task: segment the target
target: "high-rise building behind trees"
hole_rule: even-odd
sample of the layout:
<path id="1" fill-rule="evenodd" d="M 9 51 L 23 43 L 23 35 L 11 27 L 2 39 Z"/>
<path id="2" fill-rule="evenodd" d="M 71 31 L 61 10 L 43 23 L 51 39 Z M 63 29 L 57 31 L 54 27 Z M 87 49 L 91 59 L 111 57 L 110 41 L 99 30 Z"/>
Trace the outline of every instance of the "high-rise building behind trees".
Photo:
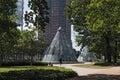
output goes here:
<path id="1" fill-rule="evenodd" d="M 46 0 L 48 4 L 49 10 L 49 18 L 50 22 L 49 23 L 45 28 L 46 41 L 49 45 L 50 44 L 56 33 L 58 28 L 61 27 L 64 32 L 64 33 L 66 36 L 69 42 L 70 41 L 71 43 L 71 25 L 72 24 L 68 23 L 65 13 L 65 9 L 66 5 L 69 0 Z M 24 5 L 24 0 L 19 0 L 18 0 L 17 5 L 17 11 L 16 11 L 19 18 L 15 21 L 20 25 L 22 31 L 23 27 L 23 22 L 24 24 L 23 19 L 24 9 L 23 11 Z M 26 1 L 28 0 L 25 0 Z"/>
<path id="2" fill-rule="evenodd" d="M 48 25 L 46 26 L 45 31 L 46 36 L 46 40 L 48 44 L 51 43 L 51 42 L 55 35 L 59 26 L 60 27 L 63 29 L 64 33 L 69 41 L 71 42 L 71 29 L 70 25 L 67 20 L 65 13 L 66 2 L 67 4 L 68 0 L 67 0 L 45 0 L 48 2 L 49 10 L 49 17 L 50 21 Z"/>
<path id="3" fill-rule="evenodd" d="M 16 12 L 18 17 L 17 18 L 16 22 L 21 28 L 22 31 L 23 29 L 23 22 L 24 24 L 23 19 L 24 9 L 23 11 L 24 5 L 24 0 L 18 0 L 17 4 L 16 2 L 17 6 Z"/>

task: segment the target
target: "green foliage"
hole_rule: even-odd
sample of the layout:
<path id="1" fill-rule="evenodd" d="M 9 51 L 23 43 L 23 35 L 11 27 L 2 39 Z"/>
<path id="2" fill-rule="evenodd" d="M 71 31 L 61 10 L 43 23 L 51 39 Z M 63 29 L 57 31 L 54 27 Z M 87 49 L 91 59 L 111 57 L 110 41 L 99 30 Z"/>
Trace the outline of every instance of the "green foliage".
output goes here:
<path id="1" fill-rule="evenodd" d="M 16 5 L 17 0 L 3 0 L 1 1 L 0 2 L 0 57 L 1 55 L 0 60 L 0 65 L 3 61 L 4 55 L 7 55 L 9 52 L 9 54 L 11 53 L 15 53 L 15 46 L 17 42 L 17 40 L 18 40 L 20 36 L 20 32 L 17 28 L 17 25 L 15 21 L 16 17 L 15 18 L 16 14 L 16 12 L 15 14 L 17 6 Z"/>
<path id="2" fill-rule="evenodd" d="M 89 50 L 93 52 L 98 54 L 95 54 L 100 57 L 103 55 L 105 56 L 105 61 L 110 62 L 111 62 L 112 58 L 113 60 L 116 64 L 118 53 L 118 48 L 120 47 L 117 47 L 116 41 L 120 39 L 119 37 L 120 33 L 120 26 L 119 28 L 120 21 L 120 17 L 119 19 L 120 13 L 120 5 L 119 7 L 120 1 L 118 0 L 84 0 L 71 0 L 71 1 L 68 5 L 66 9 L 69 20 L 74 26 L 76 31 L 78 31 L 80 35 L 83 35 L 77 38 L 78 42 L 83 44 L 83 46 L 85 45 L 89 45 Z"/>
<path id="3" fill-rule="evenodd" d="M 93 65 L 104 66 L 110 66 L 112 64 L 109 63 L 101 62 L 97 62 Z"/>
<path id="4" fill-rule="evenodd" d="M 4 53 L 2 54 L 7 53 L 14 53 L 15 46 L 17 43 L 17 39 L 21 38 L 20 37 L 20 33 L 19 30 L 15 28 L 11 28 L 9 34 L 6 32 L 0 34 L 0 53 Z"/>
<path id="5" fill-rule="evenodd" d="M 27 25 L 28 26 L 31 22 L 37 29 L 44 30 L 44 28 L 47 24 L 49 22 L 48 13 L 48 9 L 47 2 L 44 0 L 29 0 L 28 8 L 29 6 L 31 10 L 30 12 L 26 12 L 25 17 L 25 21 Z"/>
<path id="6" fill-rule="evenodd" d="M 12 27 L 16 27 L 17 26 L 15 22 L 15 14 L 16 16 L 15 12 L 17 7 L 16 4 L 17 0 L 10 0 L 8 1 L 4 0 L 6 1 L 2 0 L 1 2 L 0 0 L 0 32 L 7 32 L 11 30 L 8 28 Z"/>
<path id="7" fill-rule="evenodd" d="M 1 0 L 0 3 L 0 19 L 6 20 L 11 19 L 9 18 L 15 14 L 16 8 L 16 6 L 17 8 L 16 3 L 18 0 Z"/>
<path id="8" fill-rule="evenodd" d="M 30 62 L 26 61 L 22 62 L 24 61 L 20 61 L 18 62 L 19 61 L 16 61 L 12 62 L 5 62 L 0 65 L 5 67 L 6 65 L 7 67 L 12 66 L 26 66 L 30 65 Z M 33 62 L 33 64 L 31 65 L 36 66 L 47 66 L 48 64 L 49 63 L 39 62 Z"/>
<path id="9" fill-rule="evenodd" d="M 88 6 L 89 11 L 90 11 L 87 15 L 88 17 L 86 19 L 89 24 L 88 23 L 89 29 L 90 30 L 94 32 L 96 32 L 94 39 L 95 38 L 96 38 L 96 42 L 91 42 L 97 44 L 94 47 L 101 49 L 103 50 L 101 50 L 102 52 L 100 53 L 104 53 L 104 55 L 108 61 L 109 62 L 111 62 L 111 59 L 113 58 L 110 57 L 114 56 L 114 62 L 116 62 L 115 58 L 116 60 L 117 56 L 116 58 L 117 54 L 117 52 L 115 52 L 116 44 L 115 45 L 116 39 L 118 39 L 117 35 L 119 34 L 119 30 L 120 30 L 118 26 L 119 26 L 119 20 L 120 22 L 119 16 L 120 10 L 119 12 L 120 6 L 119 7 L 120 1 L 106 0 L 102 1 L 104 0 L 97 0 L 95 1 L 91 0 L 91 4 L 89 5 Z M 97 50 L 96 52 L 98 52 L 98 49 Z M 100 44 L 105 44 L 103 45 Z M 94 49 L 96 48 L 92 48 Z M 97 36 L 99 37 L 96 37 Z"/>
<path id="10" fill-rule="evenodd" d="M 3 80 L 1 79 L 8 80 L 24 80 L 22 79 L 27 80 L 66 80 L 68 78 L 73 77 L 78 75 L 74 72 L 74 71 L 66 69 L 61 68 L 63 69 L 61 69 L 56 67 L 56 70 L 54 70 L 55 67 L 51 68 L 52 69 L 48 68 L 44 69 L 46 68 L 42 69 L 33 69 L 27 70 L 13 71 L 5 72 L 0 74 L 0 79 Z"/>
<path id="11" fill-rule="evenodd" d="M 41 31 L 41 36 L 38 38 L 37 39 L 35 32 L 38 31 L 34 29 L 30 31 L 29 30 L 25 30 L 21 32 L 21 37 L 18 41 L 18 44 L 15 46 L 19 48 L 17 49 L 20 49 L 22 51 L 24 52 L 22 53 L 32 53 L 34 55 L 37 53 L 41 53 L 41 55 L 46 48 L 47 47 L 47 43 L 46 45 L 44 38 L 45 40 L 44 35 L 43 36 Z"/>
<path id="12" fill-rule="evenodd" d="M 34 56 L 38 54 L 38 55 L 42 55 L 47 46 L 46 42 L 45 44 L 45 39 L 43 34 L 42 36 L 42 30 L 41 32 L 41 36 L 39 37 L 36 36 L 36 31 L 39 31 L 35 29 L 31 29 L 33 30 L 24 30 L 21 32 L 21 36 L 18 40 L 18 43 L 16 45 L 16 50 L 18 54 L 19 55 L 23 55 L 24 56 L 25 55 L 30 57 L 30 59 L 29 59 L 31 63 L 32 66 L 32 64 L 34 60 L 33 61 Z M 27 60 L 29 63 L 28 59 Z M 25 60 L 24 58 L 23 60 Z"/>
<path id="13" fill-rule="evenodd" d="M 0 2 L 0 62 L 1 60 L 0 64 L 5 61 L 9 61 L 9 58 L 10 58 L 10 61 L 12 58 L 12 62 L 14 59 L 14 61 L 18 59 L 17 58 L 19 55 L 24 56 L 22 57 L 21 61 L 23 61 L 22 59 L 25 58 L 24 54 L 26 54 L 30 57 L 31 55 L 31 61 L 33 57 L 33 56 L 37 54 L 38 53 L 43 53 L 43 51 L 46 47 L 46 43 L 45 45 L 43 34 L 39 39 L 39 41 L 36 37 L 36 36 L 35 32 L 37 31 L 41 32 L 43 31 L 39 31 L 39 27 L 43 28 L 47 23 L 46 19 L 47 20 L 48 19 L 47 14 L 48 14 L 47 9 L 48 9 L 47 4 L 44 0 L 29 0 L 29 6 L 33 11 L 32 13 L 35 17 L 35 19 L 31 18 L 35 21 L 33 22 L 34 26 L 36 26 L 37 30 L 33 30 L 35 29 L 28 31 L 29 30 L 21 31 L 17 29 L 16 18 L 16 7 L 17 9 L 16 2 L 19 0 L 3 0 L 1 1 Z M 30 24 L 32 22 L 29 22 L 30 17 L 27 19 Z M 8 55 L 14 55 L 11 57 L 9 57 L 10 56 Z M 36 9 L 36 7 L 37 7 L 39 8 Z M 15 55 L 16 57 L 16 59 L 15 60 Z M 37 1 L 37 5 L 36 3 Z M 33 8 L 34 6 L 35 8 Z M 29 14 L 28 16 L 30 16 Z"/>
<path id="14" fill-rule="evenodd" d="M 90 44 L 88 43 L 90 39 L 91 34 L 88 30 L 86 19 L 86 16 L 85 16 L 88 12 L 87 6 L 90 2 L 90 0 L 71 0 L 67 5 L 66 9 L 66 13 L 68 17 L 68 19 L 74 26 L 74 31 L 75 29 L 78 33 L 79 31 L 80 36 L 77 36 L 77 39 L 76 39 L 78 43 L 79 46 L 82 42 L 84 48 L 85 44 L 86 45 Z"/>
<path id="15" fill-rule="evenodd" d="M 86 13 L 88 12 L 87 7 L 87 6 L 90 2 L 90 0 L 71 0 L 67 5 L 66 9 L 66 13 L 70 22 L 74 25 L 75 25 L 75 29 L 78 30 L 82 30 L 80 29 L 84 30 L 82 29 L 84 24 L 86 23 L 85 18 Z M 81 27 L 78 27 L 79 26 Z"/>
<path id="16" fill-rule="evenodd" d="M 93 65 L 100 66 L 120 66 L 120 63 L 114 63 L 110 64 L 112 63 L 101 62 L 97 62 Z"/>

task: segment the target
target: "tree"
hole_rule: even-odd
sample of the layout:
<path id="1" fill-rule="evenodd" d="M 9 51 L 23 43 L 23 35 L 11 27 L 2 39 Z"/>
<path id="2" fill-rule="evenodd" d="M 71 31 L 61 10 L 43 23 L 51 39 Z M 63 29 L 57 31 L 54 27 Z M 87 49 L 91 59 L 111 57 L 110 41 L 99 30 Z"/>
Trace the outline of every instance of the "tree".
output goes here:
<path id="1" fill-rule="evenodd" d="M 116 47 L 115 43 L 117 38 L 118 39 L 119 39 L 118 36 L 120 32 L 120 17 L 119 19 L 120 13 L 120 5 L 119 7 L 120 2 L 119 0 L 113 1 L 115 0 L 74 0 L 74 1 L 72 0 L 71 3 L 68 4 L 67 8 L 67 12 L 69 20 L 74 24 L 78 32 L 81 33 L 81 31 L 85 31 L 85 30 L 82 25 L 83 24 L 85 23 L 87 27 L 87 32 L 91 35 L 87 36 L 89 35 L 86 36 L 85 41 L 88 44 L 89 42 L 90 49 L 91 50 L 98 54 L 100 54 L 104 55 L 108 63 L 111 63 L 112 59 L 112 57 L 115 63 L 117 62 L 118 54 L 115 49 Z M 86 38 L 89 37 L 90 40 L 88 43 Z M 85 34 L 82 36 L 85 36 L 86 32 Z"/>
<path id="2" fill-rule="evenodd" d="M 88 12 L 87 5 L 90 4 L 90 0 L 72 0 L 67 4 L 66 8 L 66 12 L 68 19 L 74 26 L 74 31 L 75 29 L 78 33 L 79 31 L 80 36 L 77 36 L 76 42 L 77 40 L 78 44 L 79 46 L 82 42 L 82 46 L 83 48 L 86 44 L 87 46 L 90 39 L 91 33 L 89 32 L 86 20 L 86 16 L 85 16 Z"/>
<path id="3" fill-rule="evenodd" d="M 38 29 L 40 29 L 44 31 L 45 26 L 46 26 L 49 21 L 48 14 L 48 9 L 47 2 L 44 0 L 29 0 L 29 2 L 28 6 L 30 7 L 31 11 L 29 12 L 26 11 L 25 17 L 25 21 L 27 25 L 28 26 L 31 22 L 33 25 L 34 26 Z"/>
<path id="4" fill-rule="evenodd" d="M 17 0 L 10 0 L 8 1 L 0 1 L 0 32 L 5 31 L 3 32 L 7 31 L 6 32 L 10 31 L 9 28 L 12 27 L 16 27 L 17 26 L 15 22 L 15 18 L 16 20 L 15 16 L 16 16 L 15 12 L 17 7 L 16 4 Z M 7 6 L 7 7 L 6 8 L 6 6 Z"/>
<path id="5" fill-rule="evenodd" d="M 23 55 L 22 61 L 23 59 L 24 61 L 25 55 L 24 57 L 25 54 L 29 56 L 30 57 L 30 61 L 29 59 L 30 62 L 30 66 L 31 65 L 33 64 L 33 60 L 34 56 L 38 54 L 41 55 L 42 55 L 47 46 L 46 45 L 44 35 L 40 35 L 42 36 L 38 38 L 40 39 L 38 39 L 35 33 L 36 31 L 36 29 L 31 29 L 33 30 L 23 30 L 21 33 L 21 37 L 18 41 L 18 44 L 16 46 L 19 50 L 18 49 L 19 52 L 18 53 L 22 55 Z"/>
<path id="6" fill-rule="evenodd" d="M 107 62 L 111 63 L 112 57 L 113 56 L 114 61 L 116 64 L 117 60 L 117 53 L 115 51 L 115 43 L 117 36 L 119 33 L 120 29 L 119 25 L 120 19 L 119 17 L 120 13 L 119 8 L 120 10 L 120 5 L 119 7 L 120 1 L 118 0 L 115 1 L 111 0 L 97 0 L 95 1 L 91 0 L 91 4 L 89 6 L 88 4 L 89 13 L 85 16 L 87 16 L 86 20 L 87 20 L 89 28 L 91 31 L 98 32 L 98 33 L 101 39 L 104 39 L 104 43 L 106 48 L 106 56 L 105 56 L 107 60 Z"/>
<path id="7" fill-rule="evenodd" d="M 39 52 L 40 54 L 41 50 L 43 53 L 43 51 L 46 47 L 47 46 L 43 47 L 44 44 L 45 46 L 45 43 L 43 39 L 45 39 L 41 36 L 43 36 L 42 33 L 44 32 L 45 28 L 45 27 L 48 23 L 49 21 L 48 10 L 48 6 L 46 0 L 29 0 L 29 2 L 28 7 L 32 10 L 28 12 L 26 10 L 25 18 L 26 26 L 30 26 L 31 23 L 35 28 L 38 33 L 38 39 L 39 40 L 35 41 L 31 39 L 31 45 L 32 51 L 30 52 L 34 53 L 38 53 Z M 31 66 L 32 64 L 32 55 L 31 57 Z M 34 48 L 33 46 L 34 44 Z"/>
<path id="8" fill-rule="evenodd" d="M 6 0 L 4 1 L 0 1 L 0 52 L 1 64 L 3 61 L 3 56 L 8 53 L 13 53 L 14 51 L 14 46 L 17 42 L 17 40 L 19 37 L 19 30 L 17 29 L 17 25 L 15 21 L 17 20 L 15 20 L 16 18 L 16 12 L 15 14 L 17 6 L 16 5 L 17 0 L 10 0 L 6 1 Z"/>

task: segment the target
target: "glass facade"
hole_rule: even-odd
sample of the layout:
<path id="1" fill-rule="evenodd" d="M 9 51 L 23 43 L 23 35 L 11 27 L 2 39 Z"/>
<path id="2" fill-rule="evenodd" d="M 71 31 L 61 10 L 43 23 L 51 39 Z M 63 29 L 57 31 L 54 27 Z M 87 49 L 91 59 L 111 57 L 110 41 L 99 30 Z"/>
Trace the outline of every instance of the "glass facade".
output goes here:
<path id="1" fill-rule="evenodd" d="M 48 25 L 46 27 L 46 31 L 45 29 L 46 33 L 46 39 L 48 43 L 52 43 L 51 42 L 54 37 L 56 33 L 58 28 L 61 27 L 62 27 L 62 28 L 64 31 L 64 33 L 68 39 L 69 40 L 71 41 L 71 29 L 70 25 L 67 21 L 65 13 L 65 7 L 68 0 L 45 0 L 48 2 L 49 10 L 49 15 L 50 21 Z"/>
<path id="2" fill-rule="evenodd" d="M 17 13 L 18 19 L 16 20 L 17 24 L 19 24 L 21 27 L 22 29 L 23 25 L 23 12 L 24 14 L 23 10 L 24 0 L 18 0 L 17 4 L 16 2 L 17 6 L 16 13 Z"/>
<path id="3" fill-rule="evenodd" d="M 65 63 L 72 63 L 77 62 L 77 58 L 76 58 L 75 54 L 74 54 L 70 44 L 69 43 L 68 39 L 67 38 L 64 34 L 62 29 L 59 27 L 59 30 L 58 28 L 57 32 L 50 45 L 47 49 L 44 54 L 45 54 L 42 60 L 43 62 L 47 62 L 50 63 L 48 62 L 55 63 L 59 63 L 60 59 L 62 59 L 62 62 Z"/>

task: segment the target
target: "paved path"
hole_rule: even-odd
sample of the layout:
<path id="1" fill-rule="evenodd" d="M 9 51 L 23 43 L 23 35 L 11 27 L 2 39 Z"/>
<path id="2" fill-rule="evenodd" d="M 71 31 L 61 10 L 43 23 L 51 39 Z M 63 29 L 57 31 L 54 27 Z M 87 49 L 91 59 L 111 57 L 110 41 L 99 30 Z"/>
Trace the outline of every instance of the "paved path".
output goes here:
<path id="1" fill-rule="evenodd" d="M 62 64 L 61 68 L 62 67 L 63 67 L 71 69 L 75 71 L 76 73 L 77 71 L 78 77 L 77 77 L 70 79 L 66 79 L 69 80 L 120 80 L 120 67 L 114 67 L 107 69 L 97 69 L 83 68 L 73 66 L 71 66 L 75 64 Z M 54 64 L 54 66 L 61 66 L 58 64 Z"/>
<path id="2" fill-rule="evenodd" d="M 76 71 L 78 75 L 81 76 L 85 76 L 93 74 L 101 74 L 114 75 L 120 75 L 120 67 L 114 67 L 107 69 L 93 69 L 87 68 L 83 68 L 72 66 L 73 65 L 77 65 L 75 64 L 62 64 L 61 67 L 63 67 L 71 69 L 75 71 L 75 73 Z M 54 64 L 54 66 L 61 66 L 58 64 Z"/>

